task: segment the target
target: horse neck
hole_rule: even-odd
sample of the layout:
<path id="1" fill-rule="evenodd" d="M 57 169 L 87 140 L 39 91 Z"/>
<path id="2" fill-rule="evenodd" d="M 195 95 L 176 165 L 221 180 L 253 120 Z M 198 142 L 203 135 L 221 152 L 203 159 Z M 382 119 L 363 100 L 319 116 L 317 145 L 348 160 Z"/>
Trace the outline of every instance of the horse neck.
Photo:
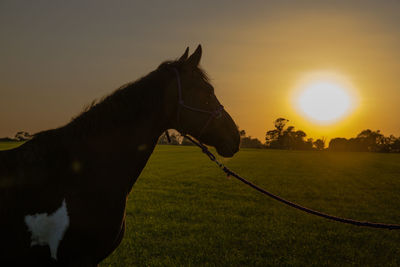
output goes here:
<path id="1" fill-rule="evenodd" d="M 167 80 L 161 73 L 153 72 L 147 76 L 136 82 L 122 87 L 99 103 L 95 105 L 74 120 L 67 126 L 69 132 L 73 132 L 73 136 L 92 139 L 100 136 L 106 138 L 108 135 L 110 138 L 129 136 L 133 138 L 152 137 L 160 135 L 164 129 L 166 124 L 166 118 L 163 112 L 163 100 L 165 88 Z"/>
<path id="2" fill-rule="evenodd" d="M 97 185 L 105 184 L 109 185 L 110 179 L 117 176 L 119 182 L 115 181 L 115 187 L 121 188 L 128 193 L 145 165 L 153 150 L 161 133 L 166 130 L 167 120 L 164 110 L 164 92 L 169 80 L 161 74 L 152 73 L 137 82 L 123 87 L 86 111 L 63 128 L 56 130 L 56 134 L 50 134 L 49 138 L 42 138 L 43 142 L 48 141 L 69 151 L 71 160 L 79 162 L 84 166 L 91 165 L 90 170 L 96 173 L 87 177 L 95 177 Z"/>

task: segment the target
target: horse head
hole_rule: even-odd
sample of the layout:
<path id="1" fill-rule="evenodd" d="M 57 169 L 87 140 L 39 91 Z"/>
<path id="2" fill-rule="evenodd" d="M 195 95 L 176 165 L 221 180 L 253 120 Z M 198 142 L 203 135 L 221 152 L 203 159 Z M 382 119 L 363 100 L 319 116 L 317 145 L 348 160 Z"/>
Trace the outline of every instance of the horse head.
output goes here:
<path id="1" fill-rule="evenodd" d="M 226 157 L 231 157 L 239 150 L 240 136 L 236 124 L 220 103 L 215 94 L 214 89 L 205 73 L 199 66 L 203 48 L 199 45 L 193 54 L 189 57 L 187 48 L 184 54 L 176 61 L 171 63 L 167 66 L 174 76 L 167 89 L 167 98 L 169 103 L 174 103 L 173 107 L 169 107 L 170 120 L 173 127 L 182 134 L 189 134 L 197 139 L 201 142 L 207 145 L 214 146 L 220 155 Z"/>

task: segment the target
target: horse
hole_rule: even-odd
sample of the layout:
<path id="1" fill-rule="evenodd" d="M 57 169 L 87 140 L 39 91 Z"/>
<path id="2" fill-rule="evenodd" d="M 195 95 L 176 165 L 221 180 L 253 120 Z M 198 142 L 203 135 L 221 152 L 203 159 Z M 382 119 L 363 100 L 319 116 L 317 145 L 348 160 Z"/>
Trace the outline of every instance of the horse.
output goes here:
<path id="1" fill-rule="evenodd" d="M 183 134 L 188 134 L 205 144 L 214 147 L 222 157 L 232 157 L 239 149 L 240 138 L 236 124 L 220 103 L 214 93 L 214 89 L 208 77 L 199 65 L 202 53 L 201 44 L 190 57 L 188 47 L 179 59 L 164 62 L 147 75 L 135 81 L 122 86 L 109 95 L 94 103 L 64 126 L 35 134 L 33 138 L 17 148 L 0 152 L 0 265 L 5 266 L 96 266 L 119 246 L 125 230 L 125 210 L 127 197 L 154 149 L 160 135 L 168 129 L 174 129 Z"/>

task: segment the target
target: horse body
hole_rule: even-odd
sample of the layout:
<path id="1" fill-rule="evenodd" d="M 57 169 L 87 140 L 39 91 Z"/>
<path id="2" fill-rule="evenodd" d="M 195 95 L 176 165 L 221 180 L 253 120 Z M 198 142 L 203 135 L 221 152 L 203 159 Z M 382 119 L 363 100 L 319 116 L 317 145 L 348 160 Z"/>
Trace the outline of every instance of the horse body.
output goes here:
<path id="1" fill-rule="evenodd" d="M 7 266 L 19 265 L 40 266 L 95 266 L 112 252 L 121 242 L 125 227 L 125 211 L 126 199 L 152 152 L 161 133 L 169 128 L 178 128 L 175 116 L 177 108 L 176 103 L 172 106 L 167 102 L 176 97 L 172 90 L 176 87 L 175 75 L 160 65 L 158 69 L 136 82 L 122 87 L 99 103 L 87 110 L 64 127 L 39 133 L 31 140 L 16 149 L 0 152 L 0 262 Z M 204 139 L 213 139 L 206 132 Z M 230 127 L 236 128 L 232 120 Z M 234 138 L 236 147 L 239 142 Z M 225 142 L 222 151 L 227 147 Z M 233 153 L 238 150 L 234 146 Z M 201 118 L 202 122 L 208 118 Z"/>
<path id="2" fill-rule="evenodd" d="M 152 119 L 148 117 L 143 122 L 132 120 L 130 124 L 112 123 L 107 131 L 95 132 L 83 137 L 70 138 L 74 131 L 84 120 L 73 125 L 40 134 L 35 138 L 16 149 L 2 152 L 1 157 L 0 181 L 2 185 L 0 189 L 1 216 L 0 241 L 0 258 L 29 265 L 38 260 L 41 266 L 42 261 L 38 254 L 43 254 L 43 259 L 50 264 L 56 259 L 49 259 L 49 248 L 45 246 L 31 246 L 31 235 L 24 219 L 27 215 L 55 213 L 65 198 L 69 221 L 69 226 L 59 247 L 57 261 L 68 262 L 72 259 L 88 257 L 90 262 L 99 262 L 117 247 L 118 238 L 123 229 L 126 197 L 147 161 L 153 150 L 161 131 L 155 131 L 147 126 Z M 129 125 L 133 125 L 141 131 L 133 131 Z M 162 119 L 151 123 L 156 126 Z"/>

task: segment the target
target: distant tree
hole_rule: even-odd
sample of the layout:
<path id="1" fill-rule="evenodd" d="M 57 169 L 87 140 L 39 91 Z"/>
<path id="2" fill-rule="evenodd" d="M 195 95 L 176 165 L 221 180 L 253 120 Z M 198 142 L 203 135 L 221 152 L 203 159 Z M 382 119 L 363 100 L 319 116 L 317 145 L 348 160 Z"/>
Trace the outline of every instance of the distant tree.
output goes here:
<path id="1" fill-rule="evenodd" d="M 334 138 L 330 140 L 329 145 L 329 150 L 334 151 L 347 151 L 348 149 L 348 140 L 345 138 Z"/>
<path id="2" fill-rule="evenodd" d="M 252 138 L 251 136 L 246 136 L 246 131 L 242 129 L 243 130 L 239 130 L 239 132 L 241 140 L 240 147 L 243 148 L 262 148 L 266 147 L 261 143 L 261 141 L 256 138 Z"/>
<path id="3" fill-rule="evenodd" d="M 304 140 L 307 135 L 304 131 L 301 130 L 297 130 L 297 131 L 293 133 L 293 143 L 292 145 L 293 149 L 300 150 L 311 150 L 312 148 L 312 140 L 311 143 Z"/>
<path id="4" fill-rule="evenodd" d="M 357 143 L 358 143 L 360 149 L 363 151 L 379 152 L 383 147 L 384 145 L 384 139 L 385 141 L 384 135 L 380 133 L 380 130 L 374 131 L 367 129 L 368 130 L 364 130 L 358 134 L 356 138 L 358 139 Z"/>
<path id="5" fill-rule="evenodd" d="M 32 137 L 32 135 L 27 132 L 23 131 L 18 131 L 20 132 L 17 132 L 14 138 L 15 140 L 19 141 L 23 141 L 30 140 Z"/>
<path id="6" fill-rule="evenodd" d="M 294 126 L 288 126 L 286 130 L 282 130 L 281 133 L 278 138 L 278 142 L 281 149 L 294 149 L 295 138 L 294 133 Z M 278 128 L 277 130 L 279 131 Z"/>
<path id="7" fill-rule="evenodd" d="M 324 150 L 325 146 L 325 139 L 323 138 L 321 139 L 317 139 L 317 140 L 313 142 L 313 144 L 316 150 Z"/>
<path id="8" fill-rule="evenodd" d="M 250 136 L 246 137 L 244 137 L 241 139 L 241 143 L 240 147 L 243 148 L 264 148 L 264 146 L 259 139 L 255 138 L 253 138 Z"/>
<path id="9" fill-rule="evenodd" d="M 278 148 L 279 144 L 278 143 L 279 135 L 279 131 L 276 129 L 268 131 L 267 130 L 265 141 L 266 139 L 266 145 L 271 148 Z"/>
<path id="10" fill-rule="evenodd" d="M 285 127 L 285 125 L 290 121 L 284 118 L 279 118 L 275 120 L 274 125 L 277 130 L 280 135 Z"/>
<path id="11" fill-rule="evenodd" d="M 314 141 L 313 144 L 314 148 L 317 150 L 324 150 L 325 146 L 325 140 L 321 139 L 318 139 Z"/>
<path id="12" fill-rule="evenodd" d="M 392 151 L 395 152 L 400 153 L 400 136 L 399 138 L 395 139 L 397 138 L 394 138 L 393 143 L 391 145 Z"/>
<path id="13" fill-rule="evenodd" d="M 289 120 L 288 120 L 284 118 L 279 118 L 274 121 L 274 123 L 275 129 L 273 130 L 267 131 L 265 139 L 266 141 L 266 146 L 270 148 L 277 149 L 281 149 L 285 146 L 284 144 L 286 140 L 283 140 L 286 138 L 282 138 L 283 134 L 283 130 Z"/>
<path id="14" fill-rule="evenodd" d="M 278 118 L 274 123 L 275 129 L 271 130 L 266 133 L 266 145 L 268 148 L 279 149 L 283 149 L 306 150 L 313 150 L 313 143 L 311 138 L 305 140 L 307 135 L 304 131 L 300 130 L 296 131 L 294 126 L 290 126 L 286 127 L 288 120 L 284 118 Z"/>
<path id="15" fill-rule="evenodd" d="M 312 138 L 308 138 L 307 141 L 304 142 L 304 146 L 303 150 L 312 150 L 314 149 L 313 144 L 313 140 Z"/>

